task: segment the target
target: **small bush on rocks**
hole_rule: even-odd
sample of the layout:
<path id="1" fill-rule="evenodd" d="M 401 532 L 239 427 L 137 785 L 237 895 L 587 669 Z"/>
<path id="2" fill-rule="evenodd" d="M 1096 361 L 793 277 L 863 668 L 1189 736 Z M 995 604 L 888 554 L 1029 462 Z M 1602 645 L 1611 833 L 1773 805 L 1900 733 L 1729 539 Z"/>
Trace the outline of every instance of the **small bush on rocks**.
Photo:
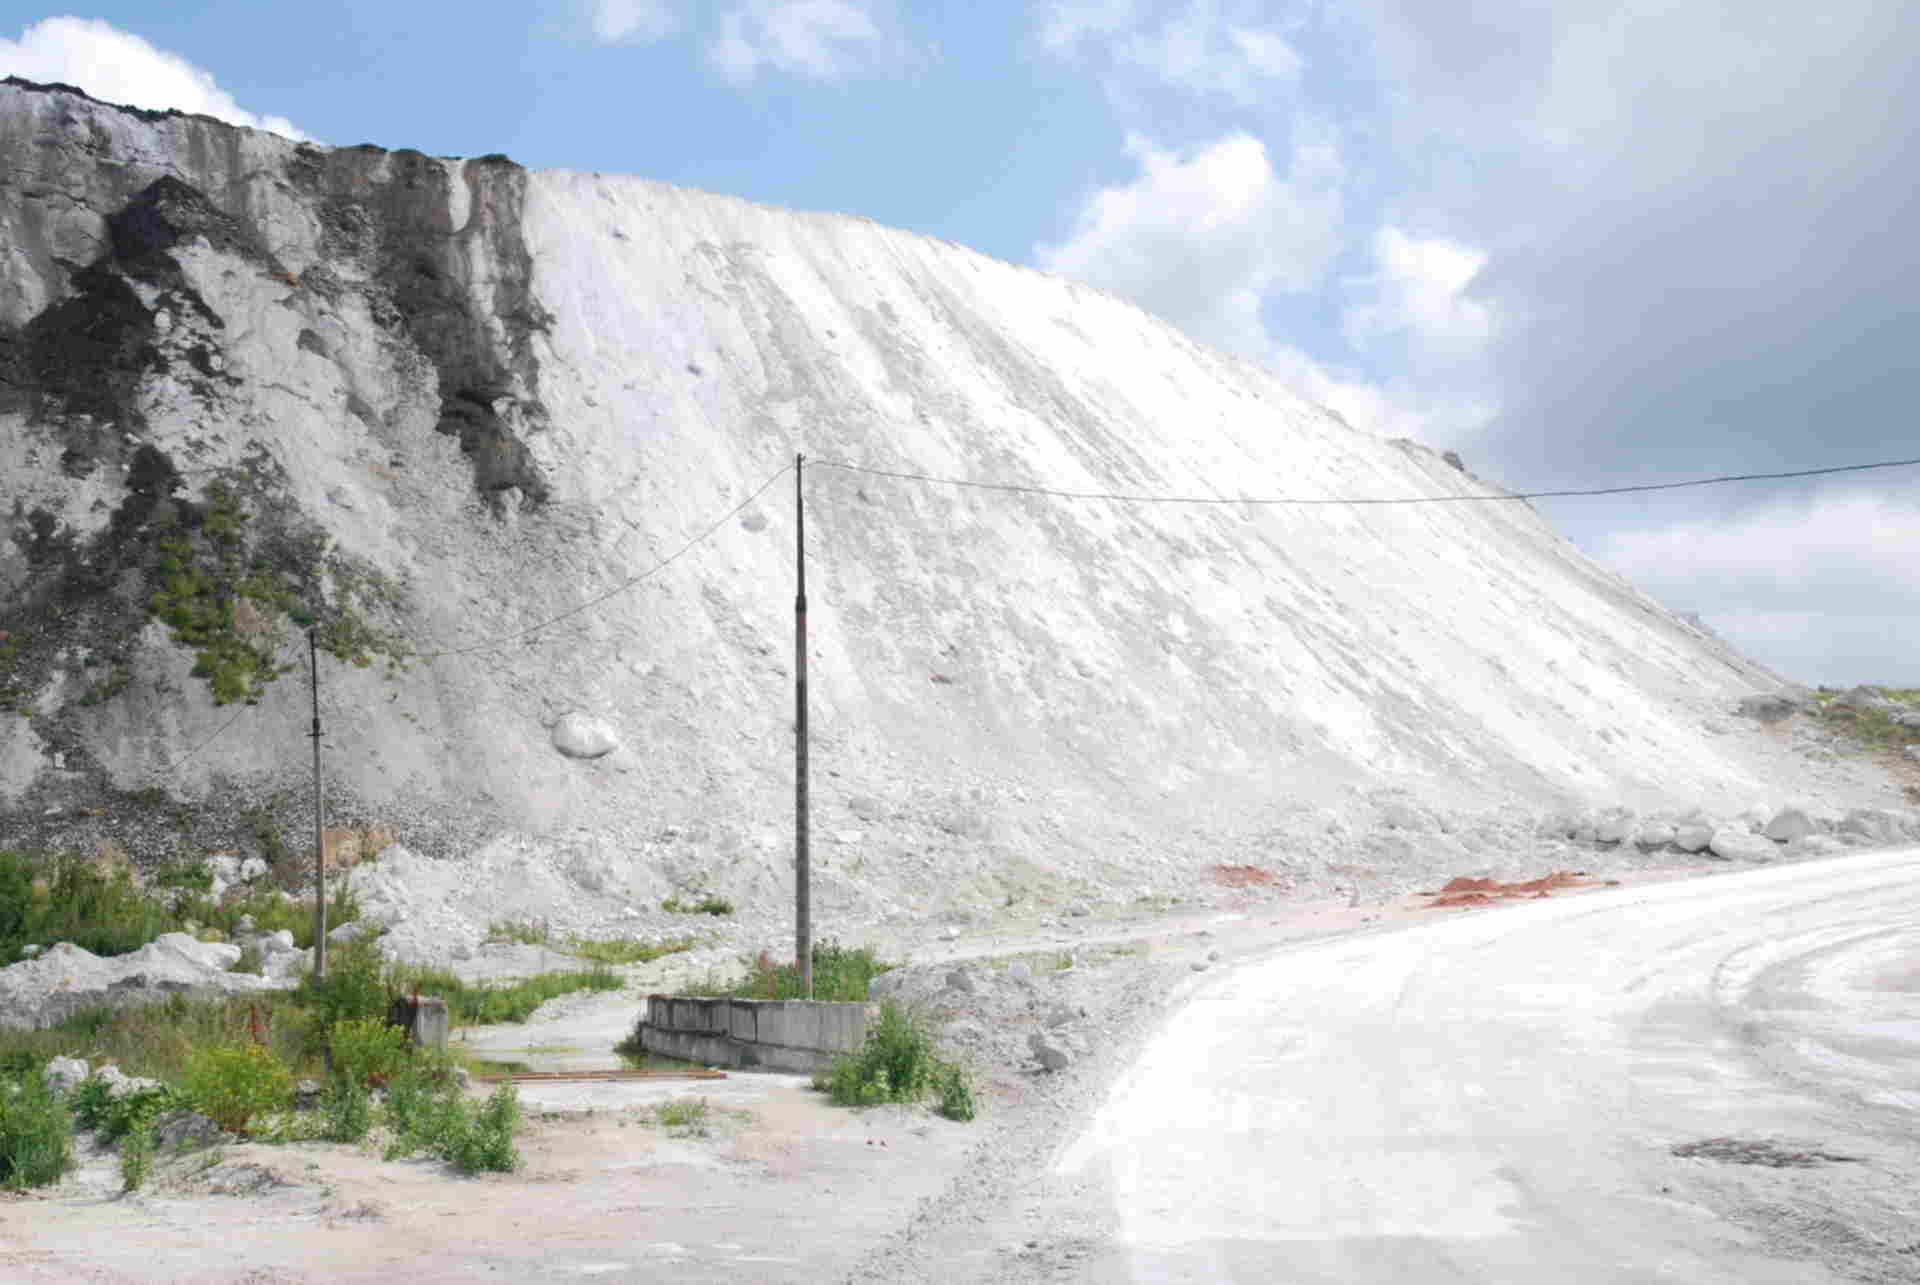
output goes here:
<path id="1" fill-rule="evenodd" d="M 36 1073 L 16 1079 L 0 1080 L 0 1187 L 16 1190 L 55 1183 L 73 1167 L 70 1115 L 64 1102 L 49 1088 L 42 1075 Z"/>
<path id="2" fill-rule="evenodd" d="M 286 1107 L 293 1093 L 293 1075 L 267 1048 L 256 1044 L 227 1044 L 197 1049 L 189 1057 L 185 1079 L 185 1094 L 195 1108 L 229 1132 L 246 1136 L 249 1124 L 259 1115 Z"/>
<path id="3" fill-rule="evenodd" d="M 96 1074 L 81 1082 L 74 1090 L 69 1105 L 78 1127 L 98 1130 L 101 1142 L 113 1142 L 141 1130 L 150 1129 L 160 1116 L 182 1105 L 179 1094 L 164 1084 L 136 1088 L 115 1096 L 110 1081 Z"/>
<path id="4" fill-rule="evenodd" d="M 384 1018 L 352 1018 L 338 1023 L 330 1033 L 334 1074 L 360 1085 L 384 1085 L 405 1066 L 407 1058 L 406 1031 L 387 1023 Z"/>

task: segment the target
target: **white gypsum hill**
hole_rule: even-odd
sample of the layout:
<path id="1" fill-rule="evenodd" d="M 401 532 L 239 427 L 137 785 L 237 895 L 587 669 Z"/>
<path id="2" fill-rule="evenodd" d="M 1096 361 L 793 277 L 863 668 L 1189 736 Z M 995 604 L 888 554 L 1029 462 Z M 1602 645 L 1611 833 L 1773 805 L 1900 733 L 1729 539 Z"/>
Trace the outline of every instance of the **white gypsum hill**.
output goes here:
<path id="1" fill-rule="evenodd" d="M 773 893 L 787 880 L 792 786 L 793 491 L 790 473 L 702 540 L 703 532 L 805 453 L 816 813 L 828 899 L 984 903 L 1010 882 L 1032 886 L 1235 852 L 1324 860 L 1370 828 L 1385 793 L 1447 811 L 1530 815 L 1562 805 L 1740 809 L 1799 789 L 1772 761 L 1703 725 L 1776 679 L 1594 565 L 1520 502 L 1357 506 L 1147 505 L 978 491 L 833 469 L 832 460 L 945 477 L 1116 492 L 1352 498 L 1483 494 L 1491 488 L 1423 446 L 1358 432 L 1257 367 L 1220 355 L 1111 295 L 854 217 L 789 212 L 641 180 L 288 141 L 195 117 L 125 112 L 70 92 L 0 85 L 0 222 L 17 250 L 0 269 L 0 491 L 14 537 L 0 548 L 0 616 L 15 639 L 0 694 L 30 716 L 0 719 L 0 842 L 121 843 L 146 856 L 197 846 L 300 842 L 310 714 L 303 674 L 263 684 L 253 708 L 216 706 L 178 625 L 177 555 L 200 560 L 215 642 L 303 654 L 292 620 L 241 580 L 255 570 L 325 617 L 405 636 L 422 656 L 398 674 L 321 657 L 330 814 L 440 856 L 488 851 L 490 872 L 555 856 L 607 895 L 652 899 L 684 886 Z M 243 508 L 234 561 L 220 565 L 219 486 Z M 1880 799 L 1885 781 L 1829 782 L 1833 806 Z M 645 583 L 615 591 L 695 540 Z"/>

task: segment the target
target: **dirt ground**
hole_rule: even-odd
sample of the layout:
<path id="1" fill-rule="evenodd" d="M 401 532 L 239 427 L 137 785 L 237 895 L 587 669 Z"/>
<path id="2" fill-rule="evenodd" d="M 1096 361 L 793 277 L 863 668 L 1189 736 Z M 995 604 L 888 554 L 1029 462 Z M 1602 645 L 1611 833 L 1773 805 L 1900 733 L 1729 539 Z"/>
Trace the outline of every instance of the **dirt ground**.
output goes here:
<path id="1" fill-rule="evenodd" d="M 885 1249 L 931 1219 L 983 1218 L 998 1185 L 1084 1113 L 1183 979 L 1293 940 L 1387 930 L 1437 914 L 1497 914 L 1499 909 L 1434 910 L 1418 895 L 1375 906 L 1272 901 L 1257 886 L 1232 893 L 1239 903 L 1174 917 L 1084 925 L 1070 944 L 1078 964 L 1055 984 L 1072 982 L 1096 1044 L 1066 1072 L 1050 1075 L 1014 1058 L 977 1057 L 983 1114 L 971 1125 L 946 1121 L 924 1108 L 834 1109 L 799 1076 L 733 1072 L 726 1080 L 523 1085 L 522 1170 L 464 1179 L 434 1160 L 382 1161 L 377 1144 L 230 1145 L 163 1160 L 144 1192 L 119 1196 L 115 1153 L 83 1147 L 83 1167 L 57 1188 L 0 1199 L 0 1278 L 26 1283 L 243 1282 L 547 1280 L 818 1281 L 885 1270 Z M 558 1019 L 464 1032 L 477 1052 L 542 1065 L 612 1064 L 611 1046 L 638 1009 L 632 991 L 565 1005 Z M 989 977 L 1006 960 L 1061 949 L 1060 937 L 1001 934 L 930 944 L 913 963 L 925 972 L 969 966 Z M 652 1112 L 662 1101 L 705 1098 L 709 1125 L 697 1130 L 662 1128 Z M 1686 870 L 1628 873 L 1628 883 L 1685 876 Z M 965 1195 L 975 1170 L 988 1189 Z"/>

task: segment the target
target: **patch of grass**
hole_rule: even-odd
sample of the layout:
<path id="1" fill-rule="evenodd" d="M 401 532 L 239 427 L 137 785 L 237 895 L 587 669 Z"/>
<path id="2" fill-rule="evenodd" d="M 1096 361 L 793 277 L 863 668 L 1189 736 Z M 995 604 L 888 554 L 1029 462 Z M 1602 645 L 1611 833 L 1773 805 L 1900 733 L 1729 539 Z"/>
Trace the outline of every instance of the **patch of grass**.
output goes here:
<path id="1" fill-rule="evenodd" d="M 47 1085 L 42 1075 L 36 1073 L 16 1079 L 0 1080 L 0 1187 L 14 1191 L 58 1182 L 73 1166 L 70 1116 L 64 1103 Z"/>
<path id="2" fill-rule="evenodd" d="M 828 1073 L 815 1079 L 815 1087 L 824 1090 L 836 1105 L 853 1106 L 919 1102 L 929 1096 L 938 1096 L 942 1113 L 961 1120 L 973 1119 L 975 1107 L 970 1082 L 962 1069 L 939 1058 L 926 1024 L 890 1002 L 883 1004 L 878 1018 L 869 1026 L 860 1051 L 839 1058 Z"/>
<path id="3" fill-rule="evenodd" d="M 653 1121 L 661 1127 L 681 1136 L 707 1136 L 710 1131 L 710 1105 L 704 1098 L 680 1098 L 661 1103 L 654 1108 Z"/>
<path id="4" fill-rule="evenodd" d="M 298 948 L 312 945 L 313 902 L 289 902 L 270 889 L 256 888 L 215 901 L 210 895 L 212 875 L 202 863 L 178 863 L 155 875 L 153 892 L 138 887 L 127 870 L 104 871 L 89 859 L 69 854 L 38 858 L 14 851 L 0 851 L 0 966 L 18 960 L 21 946 L 68 941 L 100 956 L 126 955 L 168 932 L 184 931 L 230 939 L 238 932 L 241 917 L 251 915 L 257 932 L 291 931 Z M 358 919 L 361 910 L 351 890 L 342 883 L 328 902 L 330 926 Z"/>
<path id="5" fill-rule="evenodd" d="M 603 966 L 587 970 L 552 972 L 510 982 L 487 985 L 471 985 L 446 970 L 415 968 L 394 968 L 388 978 L 401 993 L 414 989 L 445 998 L 452 1023 L 464 1025 L 522 1022 L 549 999 L 580 990 L 609 991 L 623 989 L 624 981 Z"/>
<path id="6" fill-rule="evenodd" d="M 698 938 L 686 937 L 660 942 L 649 942 L 634 938 L 595 939 L 575 937 L 569 939 L 569 951 L 600 964 L 612 966 L 651 962 L 665 956 L 690 950 L 701 944 Z"/>
<path id="7" fill-rule="evenodd" d="M 131 1131 L 121 1140 L 119 1162 L 123 1194 L 137 1192 L 143 1187 L 150 1173 L 155 1149 L 155 1141 L 152 1126 L 150 1122 Z"/>
<path id="8" fill-rule="evenodd" d="M 898 965 L 879 961 L 870 947 L 847 948 L 830 939 L 813 945 L 814 1000 L 826 1002 L 864 1002 L 872 979 Z M 722 984 L 710 980 L 683 988 L 682 994 L 773 1000 L 805 998 L 798 967 L 794 963 L 777 961 L 764 951 L 747 961 L 747 976 L 736 983 Z"/>
<path id="9" fill-rule="evenodd" d="M 535 945 L 549 945 L 551 938 L 549 926 L 542 920 L 524 921 L 496 921 L 490 925 L 485 940 Z"/>
<path id="10" fill-rule="evenodd" d="M 706 914 L 716 916 L 732 915 L 736 907 L 729 900 L 709 893 L 697 901 L 682 901 L 678 896 L 670 896 L 661 902 L 661 909 L 668 913 Z"/>

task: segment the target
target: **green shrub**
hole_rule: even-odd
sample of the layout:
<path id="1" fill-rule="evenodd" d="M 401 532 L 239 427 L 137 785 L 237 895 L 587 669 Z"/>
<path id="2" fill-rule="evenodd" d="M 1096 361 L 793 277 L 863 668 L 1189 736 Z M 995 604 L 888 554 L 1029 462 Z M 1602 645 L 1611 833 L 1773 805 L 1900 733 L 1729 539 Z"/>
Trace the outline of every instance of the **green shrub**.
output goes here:
<path id="1" fill-rule="evenodd" d="M 63 1101 L 51 1091 L 43 1076 L 38 1073 L 15 1080 L 0 1081 L 0 1187 L 15 1190 L 55 1183 L 73 1167 L 71 1118 Z"/>
<path id="2" fill-rule="evenodd" d="M 883 1004 L 858 1053 L 837 1058 L 829 1072 L 815 1079 L 815 1087 L 826 1091 L 835 1105 L 854 1106 L 918 1102 L 932 1094 L 938 1098 L 937 1112 L 959 1122 L 973 1119 L 977 1112 L 970 1078 L 964 1069 L 938 1057 L 933 1039 L 923 1023 L 889 1002 Z"/>
<path id="3" fill-rule="evenodd" d="M 387 1023 L 384 1018 L 351 1018 L 338 1023 L 330 1033 L 334 1075 L 348 1079 L 359 1085 L 384 1085 L 405 1065 L 407 1054 L 406 1031 Z"/>
<path id="4" fill-rule="evenodd" d="M 151 1123 L 147 1123 L 128 1132 L 121 1140 L 119 1160 L 123 1194 L 136 1192 L 141 1189 L 150 1173 L 155 1151 L 155 1141 Z"/>
<path id="5" fill-rule="evenodd" d="M 196 1049 L 189 1055 L 185 1080 L 185 1095 L 195 1108 L 229 1132 L 246 1136 L 249 1124 L 256 1116 L 285 1107 L 292 1097 L 293 1075 L 265 1046 L 254 1044 L 225 1044 Z"/>
<path id="6" fill-rule="evenodd" d="M 132 1090 L 115 1097 L 111 1094 L 108 1082 L 99 1076 L 90 1076 L 76 1087 L 69 1104 L 75 1122 L 79 1127 L 99 1131 L 101 1142 L 113 1142 L 141 1129 L 149 1129 L 159 1117 L 181 1105 L 180 1095 L 164 1084 Z"/>
<path id="7" fill-rule="evenodd" d="M 971 1121 L 976 1117 L 977 1111 L 971 1079 L 965 1070 L 957 1065 L 946 1064 L 937 1076 L 939 1103 L 936 1109 L 939 1114 L 949 1119 L 961 1122 Z"/>
<path id="8" fill-rule="evenodd" d="M 424 1151 L 447 1162 L 464 1175 L 482 1171 L 510 1172 L 522 1162 L 512 1140 L 521 1118 L 517 1092 L 510 1082 L 503 1082 L 477 1112 L 470 1112 L 457 1087 L 441 1075 L 411 1070 L 397 1077 L 389 1091 L 387 1115 L 394 1136 L 384 1154 L 389 1161 Z"/>
<path id="9" fill-rule="evenodd" d="M 521 1158 L 513 1143 L 513 1137 L 521 1117 L 517 1091 L 510 1081 L 503 1081 L 473 1117 L 445 1158 L 461 1173 L 492 1172 L 512 1172 L 520 1166 Z"/>
<path id="10" fill-rule="evenodd" d="M 384 1020 L 389 1006 L 389 990 L 384 976 L 385 965 L 375 945 L 371 941 L 357 940 L 331 952 L 325 977 L 309 975 L 295 991 L 297 1001 L 309 1009 L 315 1019 L 314 1037 L 323 1040 L 342 1022 L 367 1019 Z"/>
<path id="11" fill-rule="evenodd" d="M 349 1076 L 336 1074 L 330 1081 L 320 1103 L 322 1122 L 320 1135 L 324 1140 L 343 1143 L 356 1143 L 364 1140 L 370 1131 L 373 1117 L 371 1096 L 363 1083 Z"/>

